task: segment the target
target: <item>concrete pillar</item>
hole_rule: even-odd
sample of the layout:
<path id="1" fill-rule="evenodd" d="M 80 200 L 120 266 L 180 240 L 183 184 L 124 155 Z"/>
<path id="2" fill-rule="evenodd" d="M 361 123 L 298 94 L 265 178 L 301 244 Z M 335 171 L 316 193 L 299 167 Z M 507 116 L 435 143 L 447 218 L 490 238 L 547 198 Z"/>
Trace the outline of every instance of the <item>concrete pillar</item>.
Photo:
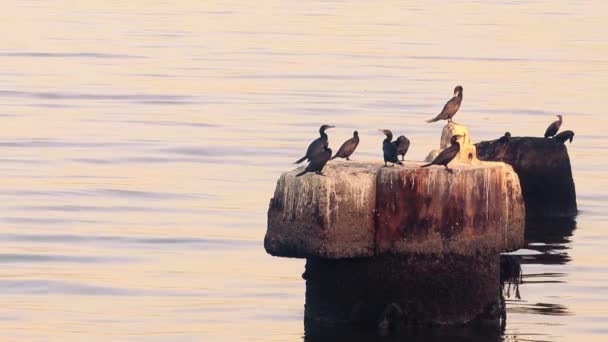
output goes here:
<path id="1" fill-rule="evenodd" d="M 480 160 L 505 162 L 513 167 L 520 180 L 528 217 L 572 217 L 578 213 L 577 207 L 575 187 L 572 175 L 571 166 L 567 148 L 564 144 L 552 139 L 529 137 L 513 137 L 506 142 L 492 141 L 487 141 L 476 144 Z"/>

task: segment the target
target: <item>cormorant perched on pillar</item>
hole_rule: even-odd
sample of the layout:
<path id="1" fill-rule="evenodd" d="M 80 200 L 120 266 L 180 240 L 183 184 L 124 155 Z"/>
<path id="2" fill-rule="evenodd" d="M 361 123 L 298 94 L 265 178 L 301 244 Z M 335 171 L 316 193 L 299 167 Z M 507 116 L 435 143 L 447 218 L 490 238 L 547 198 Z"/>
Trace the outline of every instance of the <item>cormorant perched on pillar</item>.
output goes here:
<path id="1" fill-rule="evenodd" d="M 505 132 L 504 136 L 500 137 L 497 142 L 501 144 L 505 144 L 509 142 L 511 138 L 511 133 L 509 132 Z"/>
<path id="2" fill-rule="evenodd" d="M 310 172 L 314 172 L 319 175 L 323 175 L 322 170 L 330 158 L 332 154 L 332 150 L 327 146 L 323 146 L 321 152 L 315 155 L 310 158 L 310 162 L 305 169 L 305 170 L 296 175 L 297 178 L 305 174 Z"/>
<path id="3" fill-rule="evenodd" d="M 561 132 L 553 137 L 553 139 L 558 141 L 562 143 L 564 143 L 568 140 L 569 140 L 571 144 L 572 141 L 574 136 L 575 135 L 573 131 L 569 130 L 567 130 L 562 132 Z"/>
<path id="4" fill-rule="evenodd" d="M 402 157 L 401 161 L 404 161 L 404 157 L 408 150 L 410 146 L 410 140 L 406 137 L 402 135 L 397 138 L 397 140 L 393 143 L 396 145 L 397 149 L 397 155 L 401 155 Z"/>
<path id="5" fill-rule="evenodd" d="M 463 87 L 459 85 L 454 88 L 454 94 L 453 98 L 448 101 L 444 106 L 441 112 L 434 118 L 427 121 L 428 123 L 435 122 L 441 120 L 448 120 L 448 122 L 452 122 L 453 117 L 459 109 L 462 101 L 463 95 Z"/>
<path id="6" fill-rule="evenodd" d="M 344 142 L 341 146 L 337 152 L 330 160 L 332 160 L 336 158 L 345 158 L 346 160 L 350 160 L 349 157 L 353 154 L 359 143 L 359 138 L 358 131 L 354 131 L 353 133 L 353 137 Z"/>
<path id="7" fill-rule="evenodd" d="M 562 115 L 556 115 L 558 118 L 558 120 L 554 122 L 547 128 L 545 133 L 544 136 L 546 138 L 555 136 L 559 130 L 562 124 Z"/>
<path id="8" fill-rule="evenodd" d="M 385 166 L 387 166 L 387 162 L 393 163 L 392 167 L 396 164 L 403 165 L 398 159 L 397 146 L 391 141 L 393 136 L 392 131 L 385 129 L 378 130 L 386 135 L 386 139 L 383 142 L 383 151 Z"/>
<path id="9" fill-rule="evenodd" d="M 328 137 L 325 132 L 327 129 L 335 127 L 330 125 L 322 125 L 319 129 L 320 137 L 316 139 L 309 145 L 307 150 L 305 156 L 295 162 L 296 165 L 306 160 L 310 161 L 313 156 L 323 151 L 323 147 L 328 145 Z"/>
<path id="10" fill-rule="evenodd" d="M 452 173 L 454 171 L 447 166 L 458 154 L 460 150 L 460 144 L 457 140 L 463 136 L 461 135 L 455 135 L 450 138 L 451 146 L 441 151 L 439 155 L 430 163 L 422 166 L 423 167 L 427 167 L 433 165 L 443 165 L 448 172 Z"/>

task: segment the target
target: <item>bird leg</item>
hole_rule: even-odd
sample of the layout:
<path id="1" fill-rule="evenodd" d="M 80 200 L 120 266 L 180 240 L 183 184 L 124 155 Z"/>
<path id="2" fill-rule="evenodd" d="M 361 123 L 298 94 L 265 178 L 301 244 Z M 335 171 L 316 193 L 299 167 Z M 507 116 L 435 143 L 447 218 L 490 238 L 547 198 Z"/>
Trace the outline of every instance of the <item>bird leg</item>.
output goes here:
<path id="1" fill-rule="evenodd" d="M 446 165 L 444 165 L 447 172 L 452 173 L 453 173 L 453 170 L 451 169 Z"/>
<path id="2" fill-rule="evenodd" d="M 346 157 L 346 160 L 349 161 L 350 161 L 349 157 Z"/>

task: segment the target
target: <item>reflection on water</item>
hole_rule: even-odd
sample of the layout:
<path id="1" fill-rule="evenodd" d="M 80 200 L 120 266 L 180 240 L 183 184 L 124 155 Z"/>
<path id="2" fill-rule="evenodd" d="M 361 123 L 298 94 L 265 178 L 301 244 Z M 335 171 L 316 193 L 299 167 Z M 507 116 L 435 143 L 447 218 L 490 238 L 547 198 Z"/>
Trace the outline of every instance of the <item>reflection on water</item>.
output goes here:
<path id="1" fill-rule="evenodd" d="M 521 288 L 522 298 L 507 298 L 508 316 L 515 317 L 522 315 L 569 316 L 574 314 L 566 304 L 557 303 L 537 302 L 526 297 L 526 290 L 531 287 L 544 286 L 548 284 L 561 284 L 566 282 L 567 275 L 566 271 L 560 272 L 558 267 L 551 267 L 551 265 L 564 265 L 570 262 L 571 258 L 568 253 L 571 247 L 571 239 L 577 227 L 576 217 L 571 218 L 529 219 L 526 222 L 526 247 L 512 254 L 519 256 L 524 270 Z M 510 336 L 507 331 L 505 340 L 510 341 L 522 340 L 516 336 Z M 540 337 L 531 337 L 525 340 L 542 341 L 546 339 Z M 559 296 L 549 296 L 557 299 Z M 557 271 L 548 271 L 553 268 Z"/>
<path id="2" fill-rule="evenodd" d="M 531 219 L 527 220 L 525 235 L 528 249 L 539 253 L 530 255 L 526 255 L 523 259 L 525 263 L 560 264 L 564 264 L 570 261 L 570 257 L 568 256 L 569 244 L 577 225 L 575 218 L 556 218 L 552 219 L 537 220 Z"/>
<path id="3" fill-rule="evenodd" d="M 543 303 L 521 303 L 512 301 L 507 303 L 510 308 L 510 312 L 515 313 L 542 314 L 540 315 L 567 315 L 571 314 L 565 306 L 557 304 Z"/>

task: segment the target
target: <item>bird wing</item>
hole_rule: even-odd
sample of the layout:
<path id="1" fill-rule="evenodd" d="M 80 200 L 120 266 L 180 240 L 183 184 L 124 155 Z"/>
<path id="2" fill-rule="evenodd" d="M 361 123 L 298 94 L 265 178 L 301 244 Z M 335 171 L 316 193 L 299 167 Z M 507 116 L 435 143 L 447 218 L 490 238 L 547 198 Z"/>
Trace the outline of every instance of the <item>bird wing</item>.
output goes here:
<path id="1" fill-rule="evenodd" d="M 315 139 L 309 146 L 307 150 L 306 155 L 309 159 L 318 154 L 323 150 L 323 146 L 327 145 L 327 140 L 322 137 L 318 137 L 320 138 Z"/>
<path id="2" fill-rule="evenodd" d="M 456 156 L 459 151 L 459 147 L 455 145 L 453 145 L 449 147 L 440 152 L 438 156 L 432 161 L 432 164 L 439 165 L 446 165 Z"/>
<path id="3" fill-rule="evenodd" d="M 447 119 L 452 115 L 459 109 L 460 105 L 460 99 L 456 96 L 455 96 L 447 102 L 444 106 L 442 110 L 436 117 L 432 119 L 427 121 L 428 122 L 434 122 Z"/>
<path id="4" fill-rule="evenodd" d="M 357 139 L 351 138 L 348 143 L 348 146 L 346 146 L 344 152 L 348 154 L 349 156 L 354 152 L 357 147 L 359 143 L 359 140 Z"/>
<path id="5" fill-rule="evenodd" d="M 459 98 L 455 96 L 446 103 L 443 108 L 440 114 L 442 117 L 447 119 L 450 115 L 454 114 L 459 108 L 460 104 Z"/>
<path id="6" fill-rule="evenodd" d="M 569 130 L 561 132 L 553 137 L 555 139 L 561 142 L 564 142 L 568 140 L 572 141 L 574 134 L 574 132 Z"/>
<path id="7" fill-rule="evenodd" d="M 559 121 L 556 121 L 549 125 L 544 135 L 545 138 L 555 135 L 559 129 L 560 126 Z"/>
<path id="8" fill-rule="evenodd" d="M 322 152 L 312 157 L 309 164 L 306 168 L 307 171 L 312 172 L 321 171 L 331 156 L 331 152 L 326 151 L 322 151 Z"/>
<path id="9" fill-rule="evenodd" d="M 390 161 L 397 160 L 397 148 L 395 143 L 386 141 L 388 142 L 383 142 L 383 150 L 384 158 L 386 161 Z"/>
<path id="10" fill-rule="evenodd" d="M 344 157 L 349 156 L 353 152 L 356 147 L 358 143 L 359 142 L 356 142 L 354 138 L 350 138 L 350 139 L 344 142 L 335 155 L 338 157 Z"/>
<path id="11" fill-rule="evenodd" d="M 410 140 L 406 138 L 402 141 L 402 142 L 398 147 L 398 154 L 400 154 L 405 155 L 407 152 L 409 148 L 410 144 Z"/>

